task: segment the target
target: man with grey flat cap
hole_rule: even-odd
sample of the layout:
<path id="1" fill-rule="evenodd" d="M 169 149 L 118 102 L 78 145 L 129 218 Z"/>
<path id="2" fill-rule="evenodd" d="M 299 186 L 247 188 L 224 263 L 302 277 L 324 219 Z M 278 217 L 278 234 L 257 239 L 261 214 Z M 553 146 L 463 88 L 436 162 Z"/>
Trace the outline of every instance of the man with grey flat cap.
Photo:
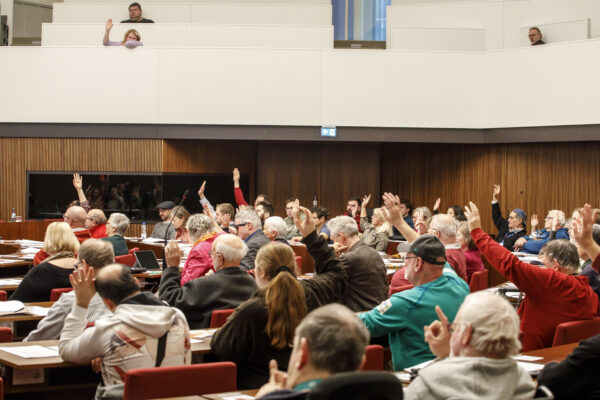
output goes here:
<path id="1" fill-rule="evenodd" d="M 169 240 L 175 239 L 175 228 L 173 225 L 169 226 L 170 217 L 171 211 L 176 205 L 171 201 L 163 201 L 157 205 L 156 209 L 158 210 L 162 222 L 158 223 L 155 225 L 151 235 L 152 238 L 164 239 L 167 231 L 167 226 L 169 230 L 167 238 Z"/>
<path id="2" fill-rule="evenodd" d="M 469 293 L 469 287 L 446 262 L 446 254 L 444 246 L 438 238 L 430 234 L 425 234 L 413 241 L 405 258 L 406 278 L 413 284 L 415 288 L 396 293 L 370 311 L 358 314 L 373 338 L 388 335 L 394 370 L 398 371 L 435 358 L 423 338 L 423 327 L 437 320 L 436 305 L 442 306 L 447 313 L 449 320 L 453 320 L 464 299 Z"/>

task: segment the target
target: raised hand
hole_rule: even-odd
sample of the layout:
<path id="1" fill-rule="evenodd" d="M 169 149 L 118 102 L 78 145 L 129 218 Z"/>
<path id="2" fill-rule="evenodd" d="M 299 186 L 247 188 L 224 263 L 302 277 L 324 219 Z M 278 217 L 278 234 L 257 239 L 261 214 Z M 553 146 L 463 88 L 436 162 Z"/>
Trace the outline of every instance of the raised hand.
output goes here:
<path id="1" fill-rule="evenodd" d="M 558 210 L 555 210 L 553 213 L 552 217 L 553 217 L 551 229 L 553 231 L 557 231 L 560 220 L 559 214 L 560 215 Z"/>
<path id="2" fill-rule="evenodd" d="M 94 284 L 95 272 L 94 268 L 88 268 L 86 269 L 80 268 L 75 270 L 69 275 L 69 279 L 75 293 L 77 305 L 84 308 L 88 308 L 90 301 L 96 292 Z"/>
<path id="3" fill-rule="evenodd" d="M 441 203 L 441 198 L 437 198 L 437 199 L 433 207 L 433 211 L 437 211 L 438 210 Z"/>
<path id="4" fill-rule="evenodd" d="M 311 212 L 307 208 L 299 206 L 299 201 L 297 198 L 294 202 L 293 212 L 293 216 L 295 225 L 298 229 L 303 238 L 305 238 L 315 230 L 315 226 L 312 218 L 311 217 Z M 300 215 L 302 213 L 306 216 L 303 221 Z"/>
<path id="5" fill-rule="evenodd" d="M 450 341 L 451 335 L 449 329 L 449 323 L 447 318 L 440 307 L 436 304 L 435 310 L 439 319 L 429 325 L 424 327 L 424 339 L 429 345 L 431 352 L 439 358 L 444 358 L 448 356 L 450 352 Z"/>
<path id="6" fill-rule="evenodd" d="M 592 235 L 593 221 L 593 210 L 589 204 L 586 204 L 582 209 L 580 218 L 573 222 L 573 235 L 577 243 L 588 255 L 594 261 L 600 254 L 600 247 L 594 240 Z"/>
<path id="7" fill-rule="evenodd" d="M 177 242 L 175 240 L 171 240 L 165 248 L 165 256 L 166 262 L 168 267 L 178 267 L 180 263 L 183 253 L 178 246 Z"/>
<path id="8" fill-rule="evenodd" d="M 536 230 L 537 224 L 538 226 L 539 220 L 537 214 L 533 214 L 530 221 L 531 227 L 532 232 Z"/>
<path id="9" fill-rule="evenodd" d="M 112 19 L 108 18 L 106 22 L 106 26 L 105 27 L 107 32 L 110 32 L 113 27 L 113 24 Z"/>
<path id="10" fill-rule="evenodd" d="M 77 191 L 82 190 L 82 185 L 83 185 L 81 176 L 77 173 L 73 174 L 73 185 L 74 187 Z"/>
<path id="11" fill-rule="evenodd" d="M 198 191 L 199 198 L 202 199 L 204 198 L 204 194 L 206 183 L 206 179 L 202 184 Z"/>
<path id="12" fill-rule="evenodd" d="M 473 231 L 474 229 L 481 228 L 481 223 L 479 211 L 477 207 L 474 202 L 469 202 L 470 206 L 465 206 L 465 215 L 467 219 L 469 226 L 470 231 Z M 498 191 L 500 190 L 498 185 L 494 185 L 498 187 Z"/>
<path id="13" fill-rule="evenodd" d="M 398 196 L 391 193 L 384 193 L 382 198 L 386 207 L 382 209 L 384 217 L 389 223 L 397 227 L 405 222 L 399 207 L 400 201 Z"/>
<path id="14" fill-rule="evenodd" d="M 240 174 L 238 168 L 234 168 L 233 171 L 233 177 L 234 187 L 239 187 Z"/>
<path id="15" fill-rule="evenodd" d="M 369 202 L 371 198 L 371 195 L 369 194 L 364 196 L 362 201 L 361 208 L 365 208 Z"/>
<path id="16" fill-rule="evenodd" d="M 494 184 L 493 195 L 493 200 L 496 201 L 498 200 L 498 196 L 500 195 L 501 191 L 500 185 L 498 184 Z"/>

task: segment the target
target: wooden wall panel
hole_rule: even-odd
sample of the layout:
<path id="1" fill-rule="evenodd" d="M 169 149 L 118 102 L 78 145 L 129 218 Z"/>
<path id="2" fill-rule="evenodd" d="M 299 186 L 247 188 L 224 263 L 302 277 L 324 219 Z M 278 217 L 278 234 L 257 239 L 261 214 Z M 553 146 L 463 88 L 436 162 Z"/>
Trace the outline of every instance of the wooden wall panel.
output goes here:
<path id="1" fill-rule="evenodd" d="M 147 139 L 88 139 L 66 138 L 0 138 L 0 191 L 1 195 L 0 212 L 0 219 L 6 220 L 10 218 L 12 207 L 16 208 L 18 214 L 25 216 L 26 198 L 26 174 L 27 170 L 48 171 L 121 171 L 146 172 L 160 172 L 162 165 L 161 140 Z M 73 188 L 57 188 L 57 190 L 73 190 L 73 199 L 77 198 Z"/>
<path id="2" fill-rule="evenodd" d="M 321 185 L 322 167 L 321 163 L 322 153 L 321 149 L 322 145 L 317 143 L 305 143 L 287 142 L 285 143 L 262 143 L 257 150 L 257 193 L 265 193 L 270 195 L 277 215 L 286 217 L 285 202 L 287 198 L 298 198 L 303 206 L 311 208 L 314 197 L 317 196 L 319 203 L 322 198 Z"/>

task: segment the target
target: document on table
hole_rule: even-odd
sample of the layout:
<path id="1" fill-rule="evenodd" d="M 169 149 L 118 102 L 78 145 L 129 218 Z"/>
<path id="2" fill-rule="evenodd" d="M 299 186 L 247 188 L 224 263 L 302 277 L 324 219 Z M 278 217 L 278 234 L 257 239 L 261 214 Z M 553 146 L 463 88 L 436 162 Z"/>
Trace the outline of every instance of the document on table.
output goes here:
<path id="1" fill-rule="evenodd" d="M 535 363 L 525 362 L 518 361 L 517 364 L 528 372 L 528 373 L 533 374 L 539 373 L 543 368 L 545 364 L 539 364 Z"/>
<path id="2" fill-rule="evenodd" d="M 49 307 L 31 306 L 27 306 L 26 309 L 30 315 L 41 316 L 46 317 L 50 309 Z"/>
<path id="3" fill-rule="evenodd" d="M 23 358 L 35 358 L 58 357 L 59 355 L 57 346 L 52 346 L 46 347 L 38 345 L 32 345 L 30 346 L 0 347 L 0 350 L 10 353 Z"/>
<path id="4" fill-rule="evenodd" d="M 14 300 L 12 301 L 4 301 L 0 302 L 0 315 L 2 315 L 14 313 L 22 310 L 26 307 L 25 306 L 23 302 Z"/>
<path id="5" fill-rule="evenodd" d="M 14 285 L 18 285 L 21 283 L 22 279 L 0 279 L 0 287 L 5 286 Z"/>
<path id="6" fill-rule="evenodd" d="M 514 356 L 513 358 L 518 361 L 531 362 L 538 361 L 543 359 L 543 357 L 532 356 L 526 355 L 516 355 L 518 356 Z"/>

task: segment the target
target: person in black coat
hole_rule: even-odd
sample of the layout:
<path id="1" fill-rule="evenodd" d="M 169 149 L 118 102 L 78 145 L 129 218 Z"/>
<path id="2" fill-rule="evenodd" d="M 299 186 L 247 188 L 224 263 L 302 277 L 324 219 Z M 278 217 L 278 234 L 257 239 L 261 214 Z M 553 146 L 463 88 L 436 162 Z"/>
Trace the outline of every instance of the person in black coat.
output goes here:
<path id="1" fill-rule="evenodd" d="M 511 251 L 514 251 L 515 242 L 521 237 L 526 236 L 526 226 L 527 214 L 522 209 L 518 208 L 511 211 L 508 218 L 506 220 L 502 215 L 498 200 L 501 190 L 500 185 L 496 184 L 494 186 L 492 205 L 492 216 L 494 224 L 498 230 L 498 234 L 495 239 L 495 240 Z"/>

